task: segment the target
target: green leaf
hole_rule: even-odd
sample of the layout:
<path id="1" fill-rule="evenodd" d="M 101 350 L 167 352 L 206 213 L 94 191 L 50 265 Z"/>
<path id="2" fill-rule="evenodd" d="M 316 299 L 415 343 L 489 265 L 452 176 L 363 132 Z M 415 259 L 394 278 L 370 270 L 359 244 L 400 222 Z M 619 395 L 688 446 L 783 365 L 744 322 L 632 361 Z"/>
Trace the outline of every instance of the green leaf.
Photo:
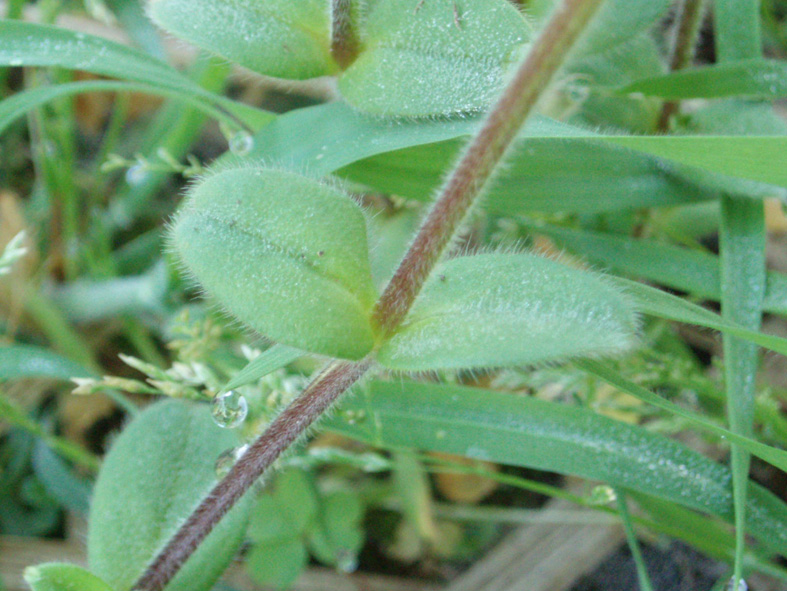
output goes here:
<path id="1" fill-rule="evenodd" d="M 289 589 L 308 564 L 308 554 L 303 542 L 298 539 L 290 539 L 275 543 L 254 545 L 245 558 L 246 569 L 251 577 L 259 584 L 279 590 Z"/>
<path id="2" fill-rule="evenodd" d="M 53 100 L 64 97 L 93 92 L 112 91 L 141 92 L 170 97 L 190 104 L 221 121 L 234 124 L 233 120 L 228 118 L 226 114 L 197 96 L 185 92 L 152 86 L 147 84 L 116 81 L 84 81 L 37 87 L 14 94 L 0 103 L 0 134 L 4 131 L 16 120 L 23 116 L 28 112 Z"/>
<path id="3" fill-rule="evenodd" d="M 575 363 L 578 367 L 598 377 L 619 389 L 641 400 L 687 420 L 694 426 L 715 434 L 742 448 L 784 471 L 787 471 L 787 452 L 759 442 L 749 436 L 740 435 L 722 427 L 701 416 L 686 410 L 670 401 L 666 400 L 628 380 L 605 364 L 590 360 L 583 360 Z"/>
<path id="4" fill-rule="evenodd" d="M 287 365 L 302 356 L 304 352 L 282 345 L 274 345 L 249 362 L 243 369 L 236 373 L 228 383 L 224 386 L 223 390 L 226 391 L 232 390 L 255 382 L 276 370 Z"/>
<path id="5" fill-rule="evenodd" d="M 437 268 L 402 325 L 380 348 L 378 359 L 383 366 L 393 369 L 416 371 L 446 368 L 466 368 L 523 365 L 567 359 L 572 357 L 614 355 L 630 349 L 636 341 L 637 315 L 622 293 L 591 272 L 581 271 L 532 254 L 483 254 L 450 260 Z"/>
<path id="6" fill-rule="evenodd" d="M 575 475 L 645 493 L 730 520 L 734 517 L 730 470 L 680 443 L 639 427 L 616 421 L 583 408 L 554 403 L 514 394 L 504 394 L 482 389 L 411 382 L 389 383 L 376 381 L 369 384 L 367 396 L 356 396 L 343 403 L 342 410 L 365 410 L 369 415 L 366 422 L 351 424 L 334 417 L 326 426 L 345 435 L 379 446 L 446 452 L 483 460 Z M 747 516 L 747 530 L 769 549 L 787 555 L 787 506 L 764 488 L 751 483 Z"/>
<path id="7" fill-rule="evenodd" d="M 369 263 L 365 218 L 359 206 L 343 193 L 317 181 L 294 173 L 264 168 L 235 168 L 212 174 L 193 187 L 172 228 L 172 240 L 186 267 L 227 310 L 255 329 L 275 340 L 306 351 L 359 360 L 372 349 L 373 339 L 369 318 L 375 295 Z"/>
<path id="8" fill-rule="evenodd" d="M 211 108 L 214 116 L 224 119 L 228 123 L 235 125 L 234 121 L 217 108 L 234 109 L 239 105 L 235 102 L 205 90 L 175 69 L 153 57 L 137 50 L 99 37 L 51 26 L 17 21 L 1 21 L 0 26 L 0 35 L 3 39 L 3 44 L 0 48 L 0 65 L 11 66 L 56 66 L 80 70 L 154 87 L 158 92 L 176 96 L 191 102 L 201 101 Z M 256 109 L 240 106 L 245 111 L 260 112 Z"/>
<path id="9" fill-rule="evenodd" d="M 650 315 L 675 321 L 707 327 L 750 341 L 771 350 L 787 356 L 787 339 L 762 333 L 741 327 L 722 318 L 713 312 L 655 288 L 635 282 L 615 277 L 607 277 L 607 281 L 617 285 L 623 290 L 640 312 Z"/>
<path id="10" fill-rule="evenodd" d="M 308 539 L 309 548 L 318 560 L 324 564 L 336 566 L 343 570 L 353 570 L 357 562 L 356 556 L 363 544 L 364 534 L 361 524 L 363 517 L 363 507 L 356 493 L 348 491 L 334 491 L 323 497 L 320 512 L 320 523 L 310 531 Z"/>
<path id="11" fill-rule="evenodd" d="M 154 26 L 146 15 L 143 6 L 145 0 L 104 0 L 105 4 L 110 8 L 120 23 L 137 45 L 155 57 L 163 61 L 167 58 L 160 38 Z"/>
<path id="12" fill-rule="evenodd" d="M 239 444 L 234 434 L 215 425 L 208 406 L 169 400 L 151 406 L 137 416 L 118 437 L 107 455 L 95 486 L 89 521 L 88 542 L 88 560 L 91 570 L 109 582 L 116 591 L 128 591 L 152 559 L 217 481 L 214 463 L 222 452 Z M 248 496 L 239 502 L 202 543 L 168 586 L 168 590 L 199 591 L 209 589 L 230 562 L 242 542 L 252 499 Z"/>
<path id="13" fill-rule="evenodd" d="M 331 31 L 329 0 L 300 0 L 296 3 L 289 0 L 152 0 L 149 4 L 149 13 L 156 23 L 168 31 L 201 47 L 238 63 L 254 71 L 270 76 L 292 79 L 306 79 L 335 73 L 339 70 L 331 54 Z"/>
<path id="14" fill-rule="evenodd" d="M 66 463 L 51 449 L 40 438 L 35 444 L 32 460 L 32 464 L 37 477 L 45 488 L 48 494 L 57 500 L 59 504 L 71 511 L 86 517 L 88 513 L 92 482 L 74 473 Z"/>
<path id="15" fill-rule="evenodd" d="M 318 508 L 317 492 L 313 476 L 308 472 L 297 469 L 291 469 L 281 473 L 277 476 L 273 494 L 279 505 L 283 514 L 296 532 L 301 532 L 305 530 L 316 516 Z"/>
<path id="16" fill-rule="evenodd" d="M 423 116 L 477 111 L 489 105 L 501 89 L 506 71 L 518 58 L 519 51 L 530 35 L 529 26 L 508 0 L 474 0 L 471 5 L 464 6 L 452 0 L 376 0 L 365 4 L 359 23 L 361 54 L 340 77 L 339 88 L 345 100 L 360 110 L 378 115 Z"/>
<path id="17" fill-rule="evenodd" d="M 87 370 L 80 364 L 44 348 L 30 345 L 11 345 L 0 348 L 0 381 L 30 377 L 50 378 L 67 381 L 74 377 L 96 377 L 94 373 Z"/>
<path id="18" fill-rule="evenodd" d="M 756 178 L 762 171 L 787 185 L 787 138 L 776 137 L 756 138 L 705 137 L 701 138 L 605 136 L 542 117 L 534 117 L 524 128 L 504 167 L 486 196 L 485 206 L 490 211 L 507 215 L 532 211 L 589 213 L 639 207 L 676 205 L 718 198 L 720 182 L 708 187 L 706 178 L 686 175 L 687 169 L 645 154 L 616 146 L 613 142 L 635 141 L 637 148 L 650 150 L 652 145 L 681 162 L 684 158 L 681 141 L 691 149 L 694 141 L 702 143 L 708 160 L 717 152 L 724 162 L 713 168 L 732 175 L 747 166 L 761 152 L 765 161 L 752 163 Z M 392 121 L 360 114 L 339 102 L 298 110 L 280 117 L 255 136 L 255 148 L 248 159 L 259 162 L 273 161 L 291 163 L 299 170 L 307 169 L 320 176 L 333 172 L 382 191 L 428 201 L 461 150 L 467 136 L 475 129 L 477 122 L 470 119 L 438 121 Z M 732 157 L 739 153 L 745 159 L 739 162 Z M 733 180 L 723 176 L 725 187 Z M 751 143 L 741 149 L 741 139 Z"/>
<path id="19" fill-rule="evenodd" d="M 575 50 L 578 55 L 596 53 L 610 49 L 625 42 L 655 26 L 660 19 L 665 15 L 671 4 L 671 0 L 607 0 L 603 5 L 583 36 L 579 41 Z"/>
<path id="20" fill-rule="evenodd" d="M 114 591 L 108 584 L 82 567 L 73 564 L 61 563 L 48 563 L 26 568 L 23 577 L 33 591 Z"/>
<path id="21" fill-rule="evenodd" d="M 671 100 L 681 100 L 697 98 L 719 98 L 736 96 L 765 99 L 775 99 L 787 96 L 787 64 L 779 60 L 749 59 L 722 63 L 695 69 L 683 70 L 660 76 L 651 77 L 636 81 L 620 89 L 619 93 L 639 93 Z"/>
<path id="22" fill-rule="evenodd" d="M 273 490 L 261 496 L 256 503 L 248 530 L 249 537 L 257 543 L 271 544 L 295 537 L 301 537 L 316 517 L 318 509 L 317 492 L 312 474 L 300 469 L 289 469 L 277 475 Z"/>
<path id="23" fill-rule="evenodd" d="M 609 93 L 608 87 L 618 87 L 638 79 L 663 74 L 665 70 L 662 54 L 654 38 L 648 34 L 643 34 L 600 54 L 594 54 L 571 62 L 564 75 L 568 80 L 562 87 L 563 102 L 560 106 L 569 116 L 565 121 L 593 129 L 623 129 L 641 134 L 649 134 L 655 128 L 662 101 L 652 98 L 634 97 Z"/>
<path id="24" fill-rule="evenodd" d="M 655 281 L 663 285 L 716 301 L 721 299 L 721 282 L 718 256 L 709 253 L 651 240 L 636 239 L 625 236 L 578 230 L 540 224 L 529 227 L 533 232 L 545 234 L 553 239 L 562 247 L 566 248 L 593 263 L 623 273 Z M 763 307 L 766 311 L 787 316 L 787 274 L 769 271 Z"/>

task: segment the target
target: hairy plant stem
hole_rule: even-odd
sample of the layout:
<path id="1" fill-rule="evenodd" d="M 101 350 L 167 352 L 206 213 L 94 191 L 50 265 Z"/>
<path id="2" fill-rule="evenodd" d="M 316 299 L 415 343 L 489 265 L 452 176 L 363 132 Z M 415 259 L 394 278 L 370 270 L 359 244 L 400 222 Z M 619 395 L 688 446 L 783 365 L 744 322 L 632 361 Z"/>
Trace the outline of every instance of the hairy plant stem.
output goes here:
<path id="1" fill-rule="evenodd" d="M 371 366 L 372 360 L 368 359 L 357 363 L 343 362 L 334 362 L 314 380 L 299 397 L 282 412 L 236 462 L 228 473 L 214 488 L 149 566 L 133 588 L 148 591 L 161 591 L 168 583 L 216 524 L 248 490 L 273 462 L 321 416 L 341 394 L 351 387 Z"/>
<path id="2" fill-rule="evenodd" d="M 522 125 L 535 106 L 552 78 L 564 61 L 568 52 L 603 0 L 564 0 L 556 10 L 476 135 L 444 185 L 438 198 L 419 231 L 415 239 L 378 302 L 374 312 L 374 319 L 383 334 L 389 333 L 401 323 L 435 265 L 444 253 L 471 207 L 488 183 Z"/>
<path id="3" fill-rule="evenodd" d="M 399 268 L 375 307 L 375 321 L 386 331 L 392 330 L 403 320 L 428 276 L 449 244 L 471 206 L 483 190 L 519 129 L 534 108 L 571 48 L 603 0 L 563 0 L 519 67 L 446 183 Z M 339 397 L 365 374 L 373 364 L 371 356 L 360 362 L 334 362 L 311 383 L 302 394 L 279 415 L 208 495 L 149 566 L 133 588 L 139 591 L 162 591 L 215 525 L 273 463 L 287 447 L 301 436 Z M 349 11 L 350 2 L 343 0 L 334 0 L 334 9 L 342 7 Z"/>
<path id="4" fill-rule="evenodd" d="M 331 9 L 331 52 L 334 59 L 343 70 L 347 67 L 356 59 L 359 52 L 359 43 L 352 6 L 353 0 L 332 0 Z"/>
<path id="5" fill-rule="evenodd" d="M 679 6 L 673 38 L 670 62 L 670 70 L 675 71 L 684 69 L 692 63 L 696 52 L 696 48 L 706 9 L 706 0 L 682 0 Z M 658 129 L 662 131 L 668 130 L 671 117 L 678 112 L 679 101 L 667 101 L 663 104 L 658 123 Z"/>

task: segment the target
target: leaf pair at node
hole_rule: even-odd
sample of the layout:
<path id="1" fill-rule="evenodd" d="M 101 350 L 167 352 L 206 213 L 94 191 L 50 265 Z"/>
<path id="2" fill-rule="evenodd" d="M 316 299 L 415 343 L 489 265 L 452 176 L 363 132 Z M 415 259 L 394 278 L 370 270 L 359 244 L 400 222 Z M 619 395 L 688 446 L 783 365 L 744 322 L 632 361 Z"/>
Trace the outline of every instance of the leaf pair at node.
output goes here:
<path id="1" fill-rule="evenodd" d="M 637 315 L 619 290 L 597 276 L 532 254 L 486 254 L 450 260 L 438 267 L 403 324 L 391 335 L 378 334 L 371 317 L 376 295 L 370 270 L 366 221 L 361 207 L 342 191 L 296 173 L 269 168 L 251 167 L 225 170 L 209 176 L 194 187 L 172 226 L 172 242 L 189 271 L 227 310 L 250 327 L 276 341 L 304 351 L 353 360 L 361 359 L 376 349 L 377 360 L 385 367 L 403 371 L 524 365 L 589 355 L 600 356 L 623 352 L 634 345 Z"/>
<path id="2" fill-rule="evenodd" d="M 339 91 L 352 106 L 365 112 L 384 115 L 424 116 L 480 110 L 488 105 L 502 86 L 508 66 L 515 62 L 530 33 L 529 25 L 508 0 L 474 0 L 470 3 L 448 0 L 353 0 L 345 28 L 357 39 L 345 41 L 358 46 L 348 63 L 332 49 L 335 40 L 331 25 L 336 19 L 328 0 L 154 0 L 149 5 L 149 13 L 160 26 L 178 36 L 264 75 L 299 80 L 325 76 L 339 76 Z"/>

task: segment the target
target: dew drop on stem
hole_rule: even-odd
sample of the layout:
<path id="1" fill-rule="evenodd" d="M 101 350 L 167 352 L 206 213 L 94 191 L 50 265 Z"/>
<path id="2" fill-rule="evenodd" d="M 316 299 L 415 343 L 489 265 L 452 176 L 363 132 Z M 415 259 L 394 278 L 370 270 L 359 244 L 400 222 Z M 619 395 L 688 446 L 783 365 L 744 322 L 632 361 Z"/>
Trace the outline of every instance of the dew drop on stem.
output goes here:
<path id="1" fill-rule="evenodd" d="M 128 184 L 132 186 L 140 185 L 147 177 L 147 172 L 143 164 L 135 164 L 126 170 L 125 179 Z"/>
<path id="2" fill-rule="evenodd" d="M 236 391 L 232 390 L 217 394 L 212 403 L 212 416 L 215 422 L 219 427 L 226 428 L 234 428 L 240 425 L 246 418 L 248 411 L 248 404 L 244 396 Z"/>
<path id="3" fill-rule="evenodd" d="M 337 556 L 336 567 L 338 571 L 345 573 L 352 573 L 356 571 L 359 565 L 357 556 L 353 553 L 346 550 L 341 550 Z"/>
<path id="4" fill-rule="evenodd" d="M 247 131 L 239 131 L 232 136 L 229 141 L 229 148 L 232 153 L 238 156 L 244 156 L 250 153 L 254 145 L 253 137 Z"/>
<path id="5" fill-rule="evenodd" d="M 238 447 L 228 449 L 221 453 L 215 461 L 214 468 L 217 478 L 221 479 L 228 473 L 232 467 L 245 452 L 249 446 L 247 445 L 243 445 Z"/>
<path id="6" fill-rule="evenodd" d="M 730 578 L 730 579 L 725 587 L 725 591 L 748 591 L 748 585 L 744 579 L 738 579 L 736 587 L 736 582 L 734 577 Z"/>

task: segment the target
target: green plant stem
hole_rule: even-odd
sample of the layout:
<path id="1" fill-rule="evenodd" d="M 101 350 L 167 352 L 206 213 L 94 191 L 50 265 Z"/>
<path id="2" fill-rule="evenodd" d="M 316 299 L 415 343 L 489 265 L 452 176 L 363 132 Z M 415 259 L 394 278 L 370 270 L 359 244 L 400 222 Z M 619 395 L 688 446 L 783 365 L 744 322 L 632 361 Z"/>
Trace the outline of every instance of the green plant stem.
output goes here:
<path id="1" fill-rule="evenodd" d="M 679 7 L 672 45 L 670 64 L 670 71 L 681 70 L 689 66 L 693 61 L 701 27 L 704 19 L 706 4 L 706 0 L 682 0 Z M 679 106 L 679 101 L 666 101 L 662 107 L 658 123 L 658 129 L 665 132 L 668 128 L 671 117 L 677 113 Z"/>
<path id="2" fill-rule="evenodd" d="M 722 286 L 722 316 L 747 328 L 759 329 L 765 288 L 765 243 L 764 208 L 761 201 L 725 195 L 722 199 L 720 237 L 720 247 Z M 731 431 L 750 437 L 753 431 L 755 384 L 758 361 L 757 347 L 725 334 L 723 342 L 728 415 Z M 759 0 L 715 0 L 714 24 L 718 62 L 762 57 Z M 736 535 L 736 551 L 732 587 L 736 589 L 742 576 L 745 536 L 746 503 L 750 455 L 735 444 L 731 449 Z"/>
<path id="3" fill-rule="evenodd" d="M 450 242 L 473 203 L 483 190 L 519 129 L 533 109 L 575 42 L 604 0 L 563 0 L 521 64 L 452 174 L 391 282 L 375 308 L 375 316 L 379 325 L 389 332 L 402 321 L 428 276 Z M 137 591 L 161 591 L 219 521 L 291 443 L 297 440 L 336 400 L 371 368 L 373 360 L 369 358 L 357 363 L 335 362 L 312 382 L 300 396 L 279 415 L 208 495 L 155 558 L 134 586 Z"/>
<path id="4" fill-rule="evenodd" d="M 436 202 L 422 225 L 414 241 L 379 300 L 374 312 L 374 319 L 383 334 L 388 334 L 398 326 L 406 315 L 434 267 L 445 252 L 472 206 L 484 190 L 522 125 L 533 110 L 549 83 L 564 61 L 569 51 L 603 0 L 565 0 L 556 10 L 530 51 L 515 73 L 505 90 L 445 183 Z"/>
<path id="5" fill-rule="evenodd" d="M 64 458 L 95 472 L 97 471 L 100 465 L 100 460 L 93 454 L 68 440 L 55 436 L 45 430 L 43 426 L 29 417 L 26 411 L 0 392 L 0 417 L 3 421 L 29 432 L 40 439 Z"/>
<path id="6" fill-rule="evenodd" d="M 620 516 L 622 520 L 628 545 L 635 563 L 639 585 L 641 591 L 653 591 L 653 587 L 648 574 L 646 565 L 638 543 L 631 516 L 629 512 L 626 496 L 624 491 L 620 489 L 615 489 L 617 498 Z"/>
<path id="7" fill-rule="evenodd" d="M 342 69 L 347 68 L 356 58 L 360 50 L 359 41 L 355 25 L 356 21 L 353 12 L 353 0 L 332 0 L 331 15 L 331 52 L 334 59 Z"/>
<path id="8" fill-rule="evenodd" d="M 714 24 L 716 55 L 719 62 L 758 58 L 762 57 L 760 14 L 760 0 L 715 0 L 714 9 Z"/>

